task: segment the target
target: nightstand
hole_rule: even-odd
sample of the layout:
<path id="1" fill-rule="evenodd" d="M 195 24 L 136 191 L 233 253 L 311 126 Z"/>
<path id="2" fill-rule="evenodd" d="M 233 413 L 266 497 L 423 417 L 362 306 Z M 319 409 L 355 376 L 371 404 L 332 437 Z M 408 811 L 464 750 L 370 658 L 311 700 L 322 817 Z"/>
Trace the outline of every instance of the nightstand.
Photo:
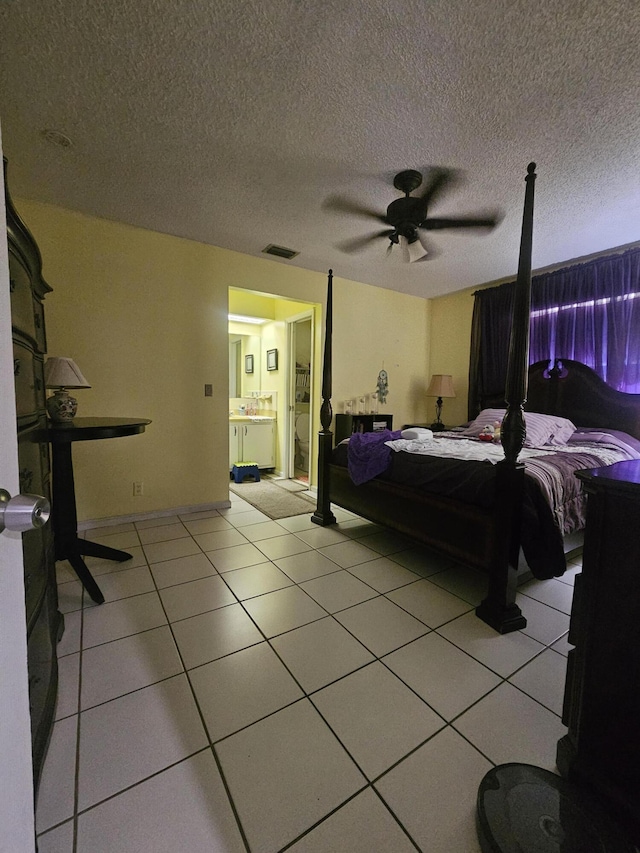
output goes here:
<path id="1" fill-rule="evenodd" d="M 558 742 L 557 765 L 562 775 L 597 792 L 606 806 L 621 819 L 635 844 L 640 844 L 640 588 L 637 569 L 640 565 L 640 538 L 637 531 L 640 514 L 640 460 L 628 460 L 604 467 L 576 472 L 588 494 L 582 572 L 576 577 L 568 642 L 576 648 L 570 650 L 564 700 L 563 719 L 569 733 Z"/>
<path id="2" fill-rule="evenodd" d="M 336 414 L 335 419 L 335 444 L 337 444 L 354 433 L 374 432 L 386 429 L 392 430 L 392 422 L 393 416 L 389 414 Z"/>

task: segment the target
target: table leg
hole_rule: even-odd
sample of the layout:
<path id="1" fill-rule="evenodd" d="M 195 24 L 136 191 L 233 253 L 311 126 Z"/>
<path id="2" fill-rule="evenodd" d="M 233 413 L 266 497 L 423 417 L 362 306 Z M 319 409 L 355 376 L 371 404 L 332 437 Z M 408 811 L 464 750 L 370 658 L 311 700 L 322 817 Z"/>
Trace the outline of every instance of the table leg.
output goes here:
<path id="1" fill-rule="evenodd" d="M 81 556 L 90 556 L 122 562 L 131 559 L 132 554 L 81 538 L 77 538 L 76 543 L 75 553 L 68 558 L 90 596 L 97 603 L 104 603 L 104 597 L 96 582 L 87 567 Z"/>
<path id="2" fill-rule="evenodd" d="M 79 553 L 85 556 L 92 556 L 122 562 L 132 558 L 132 554 L 97 543 L 94 543 L 84 539 L 78 538 L 77 543 Z"/>
<path id="3" fill-rule="evenodd" d="M 55 560 L 68 560 L 93 601 L 99 604 L 104 603 L 104 597 L 99 587 L 81 556 L 95 556 L 120 561 L 128 560 L 132 556 L 125 552 L 92 543 L 78 537 L 77 532 L 77 514 L 75 502 L 75 491 L 71 447 L 71 442 L 52 444 L 53 498 L 53 515 L 55 554 Z"/>
<path id="4" fill-rule="evenodd" d="M 100 604 L 104 602 L 104 596 L 84 561 L 82 556 L 92 556 L 122 562 L 132 558 L 132 554 L 80 538 L 76 537 L 75 542 L 71 544 L 67 543 L 67 547 L 64 554 L 57 555 L 57 559 L 67 559 L 71 565 L 94 602 Z"/>
<path id="5" fill-rule="evenodd" d="M 66 557 L 73 568 L 84 587 L 94 602 L 100 604 L 104 602 L 104 596 L 79 553 L 70 554 Z"/>

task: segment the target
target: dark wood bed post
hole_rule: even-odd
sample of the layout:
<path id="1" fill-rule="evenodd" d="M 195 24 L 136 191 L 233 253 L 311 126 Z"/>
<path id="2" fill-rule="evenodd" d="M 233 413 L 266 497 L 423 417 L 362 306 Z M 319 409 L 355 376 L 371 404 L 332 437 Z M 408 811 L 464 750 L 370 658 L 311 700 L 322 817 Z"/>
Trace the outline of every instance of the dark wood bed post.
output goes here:
<path id="1" fill-rule="evenodd" d="M 317 507 L 310 520 L 318 525 L 325 526 L 336 523 L 336 519 L 331 510 L 330 503 L 329 480 L 330 476 L 329 463 L 332 451 L 333 435 L 330 429 L 332 418 L 331 396 L 332 388 L 332 287 L 333 273 L 331 268 L 328 273 L 328 282 L 326 312 L 322 394 L 323 400 L 320 413 L 322 429 L 319 434 Z"/>
<path id="2" fill-rule="evenodd" d="M 500 633 L 505 633 L 525 627 L 527 622 L 516 602 L 517 569 L 520 546 L 521 513 L 524 487 L 524 464 L 517 461 L 527 435 L 523 409 L 527 398 L 532 245 L 535 174 L 535 162 L 527 166 L 526 186 L 521 241 L 505 394 L 506 412 L 501 428 L 501 438 L 506 458 L 496 466 L 496 510 L 499 529 L 504 532 L 496 551 L 496 560 L 490 571 L 488 594 L 476 610 L 476 615 Z"/>

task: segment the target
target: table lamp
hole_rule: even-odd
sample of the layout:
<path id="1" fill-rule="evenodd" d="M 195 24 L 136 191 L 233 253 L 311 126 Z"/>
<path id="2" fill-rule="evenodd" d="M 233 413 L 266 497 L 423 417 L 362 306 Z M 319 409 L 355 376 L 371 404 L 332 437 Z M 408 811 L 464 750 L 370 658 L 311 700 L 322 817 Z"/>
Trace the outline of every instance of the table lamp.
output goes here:
<path id="1" fill-rule="evenodd" d="M 77 400 L 69 395 L 67 389 L 86 388 L 91 387 L 75 363 L 71 358 L 59 357 L 52 357 L 46 361 L 44 369 L 45 384 L 47 388 L 55 389 L 55 393 L 47 399 L 46 404 L 47 411 L 51 420 L 56 423 L 68 423 L 75 417 L 77 410 Z"/>
<path id="2" fill-rule="evenodd" d="M 437 397 L 436 408 L 436 421 L 429 426 L 434 431 L 441 431 L 445 429 L 445 425 L 441 422 L 441 414 L 443 401 L 442 397 L 448 397 L 452 398 L 456 396 L 453 387 L 452 376 L 443 374 L 433 374 L 428 388 L 426 392 L 427 396 Z"/>

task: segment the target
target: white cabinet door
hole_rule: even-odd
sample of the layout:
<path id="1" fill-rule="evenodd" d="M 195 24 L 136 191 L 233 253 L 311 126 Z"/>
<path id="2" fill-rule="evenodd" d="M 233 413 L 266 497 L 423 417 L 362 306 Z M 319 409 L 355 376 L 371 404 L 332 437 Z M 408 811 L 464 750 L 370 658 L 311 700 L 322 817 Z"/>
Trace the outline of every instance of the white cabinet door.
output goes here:
<path id="1" fill-rule="evenodd" d="M 246 423 L 241 425 L 242 437 L 242 461 L 257 462 L 259 468 L 271 468 L 275 466 L 274 425 L 272 420 L 260 423 Z"/>
<path id="2" fill-rule="evenodd" d="M 239 461 L 242 461 L 241 448 L 241 433 L 243 424 L 237 423 L 229 423 L 229 469 L 231 470 L 234 464 Z"/>

